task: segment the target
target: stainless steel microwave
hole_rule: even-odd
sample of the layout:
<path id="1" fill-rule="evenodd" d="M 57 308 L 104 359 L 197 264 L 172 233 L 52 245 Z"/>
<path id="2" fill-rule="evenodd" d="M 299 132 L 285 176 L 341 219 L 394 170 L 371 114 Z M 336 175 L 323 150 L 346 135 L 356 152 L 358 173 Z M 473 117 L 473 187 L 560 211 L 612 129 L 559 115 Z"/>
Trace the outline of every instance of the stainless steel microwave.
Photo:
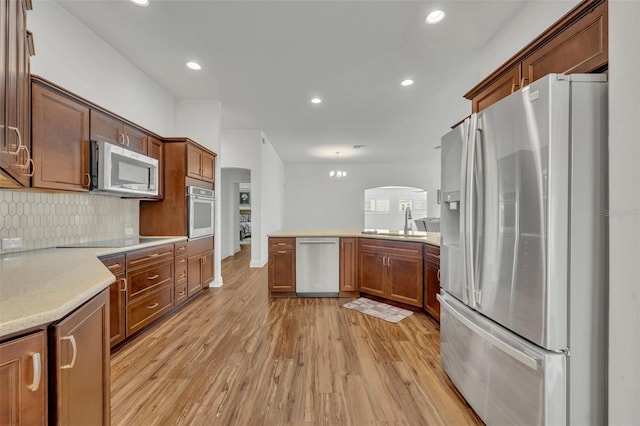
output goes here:
<path id="1" fill-rule="evenodd" d="M 90 141 L 90 188 L 92 192 L 116 195 L 122 197 L 149 197 L 158 195 L 158 160 L 132 151 L 116 145 L 102 141 Z"/>

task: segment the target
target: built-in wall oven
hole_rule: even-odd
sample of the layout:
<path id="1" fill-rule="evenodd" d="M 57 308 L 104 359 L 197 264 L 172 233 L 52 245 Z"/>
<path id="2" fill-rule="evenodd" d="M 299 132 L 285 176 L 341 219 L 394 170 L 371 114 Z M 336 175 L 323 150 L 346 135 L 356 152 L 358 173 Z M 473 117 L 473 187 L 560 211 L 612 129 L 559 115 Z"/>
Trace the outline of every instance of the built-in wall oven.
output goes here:
<path id="1" fill-rule="evenodd" d="M 213 190 L 190 186 L 187 189 L 189 239 L 211 236 L 215 235 L 214 234 L 215 216 L 214 212 L 215 198 L 215 193 Z"/>

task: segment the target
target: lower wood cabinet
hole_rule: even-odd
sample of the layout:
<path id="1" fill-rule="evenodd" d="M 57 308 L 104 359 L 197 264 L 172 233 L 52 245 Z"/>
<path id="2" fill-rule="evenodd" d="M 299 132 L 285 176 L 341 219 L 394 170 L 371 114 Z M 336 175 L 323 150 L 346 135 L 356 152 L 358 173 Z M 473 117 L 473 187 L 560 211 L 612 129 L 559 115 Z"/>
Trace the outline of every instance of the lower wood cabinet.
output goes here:
<path id="1" fill-rule="evenodd" d="M 358 255 L 357 238 L 348 237 L 340 238 L 340 244 L 339 287 L 340 295 L 346 296 L 350 293 L 358 293 L 358 277 L 357 273 Z"/>
<path id="2" fill-rule="evenodd" d="M 44 330 L 36 333 L 0 344 L 0 425 L 47 425 L 47 365 L 46 336 Z"/>
<path id="3" fill-rule="evenodd" d="M 109 298 L 108 289 L 104 291 L 86 303 L 59 322 L 51 326 L 50 339 L 51 356 L 50 363 L 51 391 L 50 424 L 65 425 L 110 425 L 110 358 L 109 313 L 108 308 Z"/>
<path id="4" fill-rule="evenodd" d="M 295 238 L 269 238 L 268 278 L 268 288 L 272 296 L 283 295 L 295 295 L 296 287 L 296 261 Z"/>
<path id="5" fill-rule="evenodd" d="M 110 346 L 112 347 L 124 340 L 126 336 L 125 315 L 127 285 L 125 275 L 122 273 L 115 275 L 116 279 L 109 287 L 109 294 L 110 328 Z"/>
<path id="6" fill-rule="evenodd" d="M 131 335 L 138 331 L 171 309 L 174 305 L 174 285 L 172 280 L 161 287 L 149 292 L 145 292 L 143 297 L 138 298 L 134 301 L 127 304 L 127 312 L 126 316 L 127 324 L 127 336 Z"/>
<path id="7" fill-rule="evenodd" d="M 367 293 L 410 305 L 423 307 L 423 275 L 422 244 L 418 243 L 377 240 L 377 239 L 360 238 L 358 245 L 358 284 L 360 292 Z"/>
<path id="8" fill-rule="evenodd" d="M 424 309 L 436 319 L 439 321 L 440 317 L 440 304 L 436 296 L 440 290 L 440 248 L 438 247 L 426 245 L 424 249 Z"/>
<path id="9" fill-rule="evenodd" d="M 214 254 L 213 247 L 214 241 L 212 237 L 205 238 L 194 240 L 188 242 L 187 277 L 187 297 L 190 298 L 198 293 L 205 288 L 214 279 L 214 267 L 213 260 Z"/>

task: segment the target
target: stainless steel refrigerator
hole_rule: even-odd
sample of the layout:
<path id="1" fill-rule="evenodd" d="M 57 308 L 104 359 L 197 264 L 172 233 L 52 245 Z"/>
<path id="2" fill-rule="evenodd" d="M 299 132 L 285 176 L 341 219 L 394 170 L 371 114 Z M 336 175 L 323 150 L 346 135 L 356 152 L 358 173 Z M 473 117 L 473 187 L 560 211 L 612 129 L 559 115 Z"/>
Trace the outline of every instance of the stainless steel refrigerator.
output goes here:
<path id="1" fill-rule="evenodd" d="M 605 425 L 607 417 L 607 225 L 605 215 L 607 200 L 607 86 L 606 75 L 568 75 L 550 74 L 474 115 L 442 138 L 441 289 L 441 361 L 445 371 L 470 405 L 488 425 Z"/>

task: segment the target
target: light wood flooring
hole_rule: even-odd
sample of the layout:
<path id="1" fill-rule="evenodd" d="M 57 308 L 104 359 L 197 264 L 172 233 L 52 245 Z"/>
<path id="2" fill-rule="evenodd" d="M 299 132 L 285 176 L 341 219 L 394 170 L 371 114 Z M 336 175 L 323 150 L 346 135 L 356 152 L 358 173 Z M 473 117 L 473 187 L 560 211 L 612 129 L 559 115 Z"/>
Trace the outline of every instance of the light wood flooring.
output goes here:
<path id="1" fill-rule="evenodd" d="M 267 294 L 267 268 L 249 268 L 250 246 L 243 246 L 240 253 L 222 261 L 224 287 L 209 290 L 189 304 L 122 347 L 112 357 L 112 425 L 470 425 L 483 424 L 457 392 L 439 364 L 439 325 L 425 314 L 417 313 L 395 325 L 342 307 L 349 299 L 282 298 L 270 300 Z"/>

